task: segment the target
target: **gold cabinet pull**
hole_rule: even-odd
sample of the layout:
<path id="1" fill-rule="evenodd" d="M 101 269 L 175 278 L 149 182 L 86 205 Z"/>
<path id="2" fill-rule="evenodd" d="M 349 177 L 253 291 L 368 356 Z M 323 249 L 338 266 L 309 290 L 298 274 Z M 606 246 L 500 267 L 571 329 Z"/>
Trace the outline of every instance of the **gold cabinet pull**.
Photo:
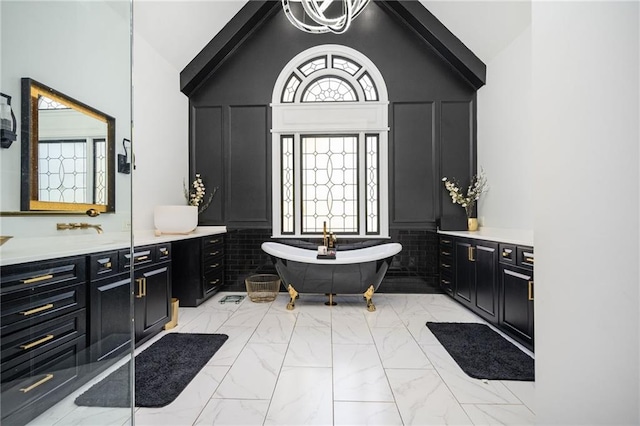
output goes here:
<path id="1" fill-rule="evenodd" d="M 532 257 L 525 256 L 524 261 L 530 263 L 534 263 L 534 258 Z"/>
<path id="2" fill-rule="evenodd" d="M 451 242 L 451 240 L 448 240 L 442 239 L 441 242 L 446 244 L 450 244 Z"/>
<path id="3" fill-rule="evenodd" d="M 148 256 L 146 255 L 144 256 L 136 257 L 135 260 L 136 262 L 146 260 L 148 259 Z"/>
<path id="4" fill-rule="evenodd" d="M 26 350 L 30 349 L 41 344 L 54 338 L 54 335 L 50 334 L 36 341 L 23 345 L 20 346 L 21 349 Z"/>
<path id="5" fill-rule="evenodd" d="M 218 263 L 214 263 L 216 264 L 210 265 L 210 268 L 213 268 L 211 269 L 219 267 L 221 265 Z"/>
<path id="6" fill-rule="evenodd" d="M 441 263 L 441 266 L 446 268 L 450 268 L 452 266 L 450 265 L 445 263 Z"/>
<path id="7" fill-rule="evenodd" d="M 219 252 L 220 251 L 214 251 L 216 252 L 211 252 L 210 255 L 213 256 L 217 255 Z"/>
<path id="8" fill-rule="evenodd" d="M 452 283 L 451 282 L 447 280 L 442 279 L 442 281 L 441 279 L 442 284 L 448 285 Z"/>
<path id="9" fill-rule="evenodd" d="M 146 277 L 141 279 L 143 280 L 143 296 L 146 296 L 147 294 L 147 281 Z"/>
<path id="10" fill-rule="evenodd" d="M 210 284 L 213 285 L 217 284 L 220 280 L 221 279 L 217 279 L 213 281 L 210 281 Z"/>
<path id="11" fill-rule="evenodd" d="M 21 311 L 20 314 L 27 316 L 44 311 L 50 309 L 54 307 L 54 304 L 50 303 L 27 311 Z"/>
<path id="12" fill-rule="evenodd" d="M 468 260 L 473 262 L 474 260 L 475 262 L 474 253 L 475 247 L 470 246 L 468 249 Z"/>
<path id="13" fill-rule="evenodd" d="M 170 252 L 166 249 L 161 249 L 160 251 L 163 256 L 167 256 L 169 253 Z"/>
<path id="14" fill-rule="evenodd" d="M 451 255 L 450 254 L 450 252 L 446 251 L 441 251 L 441 254 L 447 256 Z"/>
<path id="15" fill-rule="evenodd" d="M 134 297 L 138 298 L 142 298 L 144 296 L 143 289 L 143 284 L 144 278 L 137 278 L 139 279 L 135 279 L 135 281 L 138 286 L 138 294 Z"/>
<path id="16" fill-rule="evenodd" d="M 505 257 L 510 257 L 512 252 L 513 251 L 509 249 L 505 249 L 502 253 L 502 256 Z"/>
<path id="17" fill-rule="evenodd" d="M 43 275 L 35 277 L 28 279 L 22 280 L 20 281 L 24 284 L 28 284 L 42 281 L 53 278 L 54 276 L 51 274 L 45 274 L 47 275 Z"/>
<path id="18" fill-rule="evenodd" d="M 112 267 L 112 263 L 111 262 L 107 262 L 103 265 L 105 269 L 106 268 L 110 268 Z"/>
<path id="19" fill-rule="evenodd" d="M 52 374 L 46 374 L 45 377 L 33 384 L 25 388 L 21 388 L 20 391 L 24 393 L 26 393 L 49 381 L 49 380 L 53 379 L 54 375 Z"/>
<path id="20" fill-rule="evenodd" d="M 210 240 L 209 243 L 212 244 L 218 243 L 220 240 L 218 239 L 214 239 L 216 240 Z"/>
<path id="21" fill-rule="evenodd" d="M 528 299 L 529 301 L 533 301 L 534 300 L 533 293 L 533 287 L 534 281 L 528 281 Z"/>

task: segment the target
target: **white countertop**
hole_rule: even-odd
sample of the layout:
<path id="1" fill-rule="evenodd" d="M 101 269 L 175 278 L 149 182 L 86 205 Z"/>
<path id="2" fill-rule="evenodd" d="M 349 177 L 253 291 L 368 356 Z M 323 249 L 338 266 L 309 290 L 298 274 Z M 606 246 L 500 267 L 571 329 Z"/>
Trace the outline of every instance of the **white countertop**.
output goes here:
<path id="1" fill-rule="evenodd" d="M 4 266 L 29 262 L 122 249 L 130 246 L 130 232 L 96 234 L 94 230 L 88 230 L 93 232 L 79 235 L 71 235 L 34 238 L 13 238 L 0 247 L 0 266 Z M 188 234 L 164 234 L 156 236 L 153 230 L 134 231 L 134 246 L 140 246 L 168 242 L 205 236 L 226 233 L 226 226 L 199 226 L 192 232 Z"/>
<path id="2" fill-rule="evenodd" d="M 438 234 L 447 235 L 484 240 L 489 241 L 513 244 L 517 245 L 534 246 L 534 236 L 532 230 L 509 229 L 503 228 L 493 228 L 481 227 L 476 231 L 444 231 L 438 230 Z"/>

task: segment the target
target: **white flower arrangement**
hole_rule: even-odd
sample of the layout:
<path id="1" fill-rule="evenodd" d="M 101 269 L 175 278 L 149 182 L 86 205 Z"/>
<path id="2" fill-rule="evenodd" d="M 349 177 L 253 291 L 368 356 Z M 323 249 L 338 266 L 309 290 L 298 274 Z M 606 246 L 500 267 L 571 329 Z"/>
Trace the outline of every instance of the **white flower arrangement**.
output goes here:
<path id="1" fill-rule="evenodd" d="M 453 202 L 459 204 L 464 207 L 468 218 L 471 217 L 475 203 L 478 201 L 481 195 L 488 190 L 488 187 L 484 171 L 481 168 L 481 172 L 477 175 L 473 176 L 471 183 L 467 189 L 466 194 L 463 193 L 458 182 L 454 178 L 450 180 L 446 177 L 441 178 L 447 190 L 448 190 Z"/>
<path id="2" fill-rule="evenodd" d="M 218 189 L 218 187 L 215 187 L 212 192 L 209 196 L 205 203 L 204 201 L 205 199 L 206 189 L 203 180 L 200 174 L 196 173 L 194 182 L 192 182 L 191 189 L 187 188 L 186 183 L 183 182 L 184 190 L 184 194 L 188 205 L 198 207 L 198 213 L 201 213 L 208 208 L 212 200 Z"/>

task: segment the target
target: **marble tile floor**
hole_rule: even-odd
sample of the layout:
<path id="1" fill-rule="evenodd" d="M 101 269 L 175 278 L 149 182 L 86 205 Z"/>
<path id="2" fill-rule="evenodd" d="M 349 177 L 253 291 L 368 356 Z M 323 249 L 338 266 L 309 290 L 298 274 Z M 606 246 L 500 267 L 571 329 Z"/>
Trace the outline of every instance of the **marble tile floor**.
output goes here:
<path id="1" fill-rule="evenodd" d="M 367 312 L 362 296 L 336 296 L 337 306 L 325 307 L 326 296 L 302 294 L 293 311 L 285 310 L 289 294 L 283 293 L 272 303 L 255 303 L 246 298 L 240 303 L 218 303 L 226 295 L 239 293 L 219 293 L 198 308 L 180 308 L 177 327 L 167 332 L 225 333 L 230 338 L 173 403 L 161 408 L 136 408 L 135 425 L 467 425 L 534 425 L 534 382 L 477 380 L 467 377 L 424 324 L 428 321 L 457 322 L 484 322 L 445 294 L 374 294 L 375 312 Z M 87 385 L 30 423 L 36 425 L 130 425 L 130 410 L 74 406 L 73 399 L 90 385 Z M 136 350 L 143 350 L 162 336 L 164 332 Z"/>

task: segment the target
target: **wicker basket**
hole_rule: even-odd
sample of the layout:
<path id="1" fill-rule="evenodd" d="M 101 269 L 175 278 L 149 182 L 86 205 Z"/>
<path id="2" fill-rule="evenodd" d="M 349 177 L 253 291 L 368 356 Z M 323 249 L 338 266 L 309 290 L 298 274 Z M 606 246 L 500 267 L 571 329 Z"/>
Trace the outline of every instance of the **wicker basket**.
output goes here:
<path id="1" fill-rule="evenodd" d="M 278 275 L 266 274 L 259 275 L 255 275 L 248 277 L 245 281 L 248 296 L 252 302 L 270 302 L 275 300 L 278 294 L 281 280 Z"/>

